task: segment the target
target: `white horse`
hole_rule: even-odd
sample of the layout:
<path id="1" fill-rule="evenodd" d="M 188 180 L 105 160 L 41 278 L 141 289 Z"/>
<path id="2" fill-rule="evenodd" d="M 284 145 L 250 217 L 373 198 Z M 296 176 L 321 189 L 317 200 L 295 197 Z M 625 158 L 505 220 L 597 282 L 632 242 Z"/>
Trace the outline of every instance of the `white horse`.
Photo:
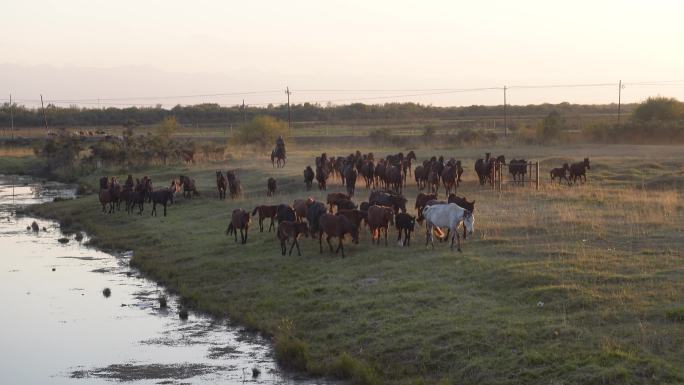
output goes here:
<path id="1" fill-rule="evenodd" d="M 454 239 L 454 235 L 457 239 L 459 253 L 461 249 L 460 235 L 458 232 L 458 227 L 462 222 L 469 234 L 473 234 L 474 218 L 473 213 L 453 203 L 449 204 L 442 204 L 427 206 L 423 209 L 423 215 L 426 220 L 426 247 L 429 240 L 432 244 L 433 249 L 434 247 L 433 230 L 436 230 L 442 234 L 440 227 L 445 227 L 449 228 L 452 234 L 451 241 L 451 248 L 453 251 Z"/>

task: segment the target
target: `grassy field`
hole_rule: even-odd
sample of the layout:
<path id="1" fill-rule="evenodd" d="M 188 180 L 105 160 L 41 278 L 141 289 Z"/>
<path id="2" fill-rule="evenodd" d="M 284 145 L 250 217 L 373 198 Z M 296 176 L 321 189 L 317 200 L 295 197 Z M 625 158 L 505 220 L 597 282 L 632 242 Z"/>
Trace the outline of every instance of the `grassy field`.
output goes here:
<path id="1" fill-rule="evenodd" d="M 147 274 L 182 295 L 188 306 L 218 315 L 227 315 L 247 326 L 274 336 L 277 355 L 286 366 L 369 384 L 684 384 L 684 169 L 683 147 L 667 146 L 497 147 L 492 153 L 541 161 L 542 186 L 539 191 L 511 186 L 499 193 L 476 185 L 472 164 L 486 149 L 456 149 L 438 152 L 464 161 L 466 172 L 460 193 L 476 200 L 475 235 L 464 243 L 462 253 L 451 252 L 446 244 L 437 244 L 435 250 L 424 248 L 425 230 L 420 228 L 410 248 L 371 246 L 368 231 L 363 229 L 360 245 L 346 245 L 347 258 L 319 252 L 317 241 L 303 240 L 301 257 L 282 257 L 273 233 L 260 233 L 254 222 L 247 245 L 239 245 L 224 234 L 232 208 L 252 209 L 256 204 L 288 202 L 306 195 L 300 172 L 323 149 L 331 155 L 348 154 L 354 148 L 292 149 L 286 169 L 273 169 L 265 154 L 257 159 L 240 153 L 227 163 L 135 171 L 135 175 L 149 174 L 158 187 L 181 173 L 197 178 L 202 196 L 191 200 L 178 197 L 167 218 L 143 216 L 101 213 L 95 196 L 33 207 L 36 214 L 59 219 L 66 228 L 88 230 L 97 246 L 109 249 L 134 249 L 133 263 Z M 548 169 L 587 156 L 593 161 L 587 185 L 571 188 L 549 184 Z M 246 190 L 244 199 L 219 201 L 214 186 L 214 170 L 237 168 Z M 266 178 L 274 175 L 279 184 L 279 195 L 266 198 Z M 417 191 L 412 182 L 406 190 L 411 207 Z M 395 148 L 360 148 L 382 154 L 399 151 Z M 419 161 L 437 152 L 421 148 L 418 152 Z M 367 199 L 368 191 L 357 187 L 357 201 Z M 82 179 L 94 186 L 97 174 Z M 309 194 L 323 200 L 325 195 L 315 190 Z M 327 192 L 342 190 L 334 181 Z"/>

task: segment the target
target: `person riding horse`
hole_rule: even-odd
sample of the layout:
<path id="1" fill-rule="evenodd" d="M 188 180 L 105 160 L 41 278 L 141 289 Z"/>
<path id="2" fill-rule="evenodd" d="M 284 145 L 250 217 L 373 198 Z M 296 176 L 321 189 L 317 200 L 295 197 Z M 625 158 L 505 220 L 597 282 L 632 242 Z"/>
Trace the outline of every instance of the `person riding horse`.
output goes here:
<path id="1" fill-rule="evenodd" d="M 276 140 L 276 154 L 282 155 L 284 157 L 286 152 L 285 149 L 285 143 L 283 138 L 281 134 Z"/>

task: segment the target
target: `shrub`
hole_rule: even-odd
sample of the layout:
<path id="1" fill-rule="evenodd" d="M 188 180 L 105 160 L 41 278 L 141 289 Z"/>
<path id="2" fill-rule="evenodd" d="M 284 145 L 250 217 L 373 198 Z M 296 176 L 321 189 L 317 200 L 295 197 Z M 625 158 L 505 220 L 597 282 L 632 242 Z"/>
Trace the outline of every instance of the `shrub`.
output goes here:
<path id="1" fill-rule="evenodd" d="M 553 140 L 557 138 L 560 134 L 565 124 L 564 119 L 559 112 L 554 110 L 549 113 L 544 119 L 538 129 L 538 135 L 539 139 L 543 142 L 548 142 Z"/>
<path id="2" fill-rule="evenodd" d="M 332 365 L 330 369 L 330 374 L 338 379 L 350 380 L 355 384 L 370 385 L 379 384 L 379 378 L 376 372 L 367 365 L 354 358 L 344 351 Z"/>
<path id="3" fill-rule="evenodd" d="M 281 135 L 286 138 L 289 134 L 288 127 L 286 123 L 278 119 L 268 116 L 257 116 L 247 123 L 241 126 L 233 138 L 234 144 L 243 144 L 254 145 L 264 149 L 274 144 L 277 137 Z"/>
<path id="4" fill-rule="evenodd" d="M 294 326 L 292 321 L 284 318 L 277 327 L 274 348 L 277 362 L 286 369 L 303 371 L 307 369 L 310 357 L 308 350 L 308 345 L 300 339 L 294 336 Z"/>
<path id="5" fill-rule="evenodd" d="M 636 120 L 645 121 L 657 120 L 658 121 L 667 121 L 671 120 L 684 119 L 684 103 L 678 101 L 678 100 L 674 98 L 658 97 L 650 97 L 644 102 L 639 105 L 633 112 L 633 116 Z"/>

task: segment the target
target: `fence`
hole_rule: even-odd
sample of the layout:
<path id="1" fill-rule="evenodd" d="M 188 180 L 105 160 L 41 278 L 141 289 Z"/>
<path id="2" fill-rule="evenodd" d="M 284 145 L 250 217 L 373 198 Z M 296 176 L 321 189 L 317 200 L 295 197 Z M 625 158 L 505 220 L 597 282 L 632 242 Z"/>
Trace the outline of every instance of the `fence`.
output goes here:
<path id="1" fill-rule="evenodd" d="M 501 191 L 504 184 L 510 184 L 522 186 L 530 185 L 535 187 L 535 190 L 539 190 L 539 162 L 526 162 L 525 166 L 526 168 L 526 173 L 519 175 L 518 179 L 504 180 L 504 171 L 505 165 L 502 164 L 495 168 L 494 176 L 491 180 L 490 188 Z M 530 177 L 525 178 L 526 174 Z M 510 175 L 508 172 L 505 173 Z"/>

